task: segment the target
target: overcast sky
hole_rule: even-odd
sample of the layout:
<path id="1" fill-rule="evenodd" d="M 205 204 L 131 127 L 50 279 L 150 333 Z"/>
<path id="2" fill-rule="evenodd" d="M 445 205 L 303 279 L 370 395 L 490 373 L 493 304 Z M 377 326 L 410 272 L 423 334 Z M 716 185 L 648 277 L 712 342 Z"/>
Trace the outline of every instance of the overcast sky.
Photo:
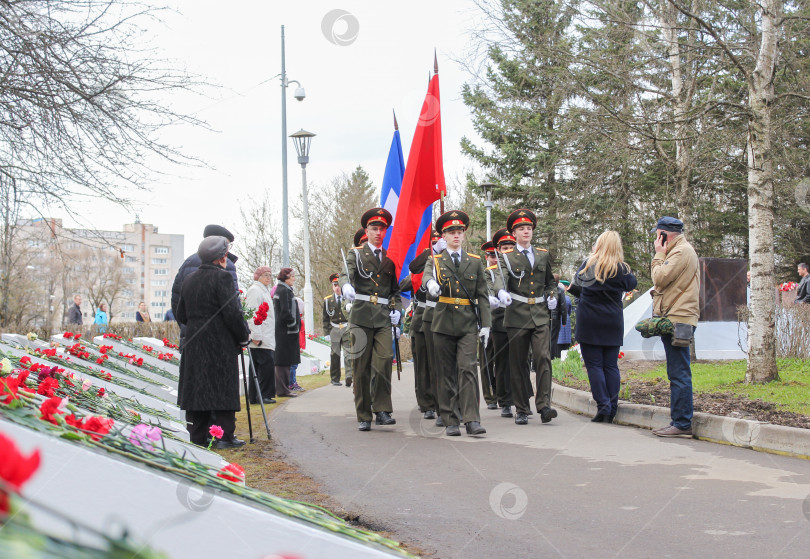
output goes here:
<path id="1" fill-rule="evenodd" d="M 166 23 L 152 30 L 166 57 L 177 60 L 189 70 L 221 86 L 211 99 L 188 97 L 170 100 L 209 123 L 214 132 L 184 127 L 173 129 L 166 137 L 188 153 L 205 160 L 212 169 L 175 169 L 175 177 L 157 177 L 150 195 L 139 195 L 138 211 L 141 221 L 157 225 L 162 233 L 185 234 L 185 253 L 195 251 L 205 225 L 214 222 L 239 231 L 238 206 L 260 197 L 268 189 L 281 202 L 281 99 L 280 74 L 280 27 L 285 24 L 287 79 L 300 81 L 308 95 L 302 103 L 293 99 L 294 83 L 287 92 L 287 134 L 302 128 L 315 133 L 307 172 L 310 189 L 326 183 L 341 172 L 350 172 L 359 164 L 367 170 L 379 191 L 393 130 L 392 110 L 396 110 L 406 159 L 432 68 L 434 47 L 438 52 L 445 170 L 448 188 L 453 188 L 475 164 L 460 154 L 459 143 L 462 136 L 476 137 L 467 110 L 461 99 L 461 86 L 471 78 L 456 60 L 464 57 L 481 14 L 471 0 L 414 1 L 402 4 L 365 1 L 319 1 L 297 2 L 174 0 L 171 5 L 179 13 L 167 15 Z M 134 220 L 134 213 L 119 208 L 94 206 L 82 212 L 86 222 L 102 229 L 117 229 Z M 301 189 L 301 173 L 292 144 L 288 144 L 288 174 L 290 203 L 296 201 Z M 340 8 L 349 14 L 329 25 L 328 16 Z"/>

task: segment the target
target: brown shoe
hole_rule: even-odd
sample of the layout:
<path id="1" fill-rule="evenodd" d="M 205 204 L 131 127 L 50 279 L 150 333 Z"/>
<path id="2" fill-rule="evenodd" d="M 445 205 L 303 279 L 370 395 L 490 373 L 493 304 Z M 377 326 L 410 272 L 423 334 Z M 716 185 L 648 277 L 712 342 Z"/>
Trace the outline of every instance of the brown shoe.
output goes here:
<path id="1" fill-rule="evenodd" d="M 678 428 L 672 425 L 666 427 L 652 431 L 654 435 L 661 437 L 674 437 L 691 438 L 693 437 L 693 433 L 691 428 L 684 430 Z"/>

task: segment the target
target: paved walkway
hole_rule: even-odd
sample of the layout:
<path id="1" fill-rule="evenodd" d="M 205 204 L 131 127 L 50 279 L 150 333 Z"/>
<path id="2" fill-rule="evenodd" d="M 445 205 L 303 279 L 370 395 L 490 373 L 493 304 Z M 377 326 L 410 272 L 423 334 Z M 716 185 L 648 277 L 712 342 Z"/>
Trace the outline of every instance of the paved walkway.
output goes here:
<path id="1" fill-rule="evenodd" d="M 485 438 L 447 437 L 415 408 L 412 368 L 407 364 L 401 381 L 394 380 L 394 416 L 399 423 L 391 428 L 372 425 L 372 432 L 358 433 L 350 389 L 328 385 L 285 403 L 271 418 L 275 438 L 287 455 L 347 509 L 361 512 L 361 521 L 391 531 L 398 540 L 409 542 L 440 558 L 605 557 L 639 558 L 644 557 L 808 557 L 810 546 L 810 461 L 693 440 L 656 438 L 646 429 L 591 423 L 589 418 L 562 411 L 552 423 L 543 425 L 535 413 L 528 426 L 519 426 L 484 406 L 480 415 L 488 432 Z"/>

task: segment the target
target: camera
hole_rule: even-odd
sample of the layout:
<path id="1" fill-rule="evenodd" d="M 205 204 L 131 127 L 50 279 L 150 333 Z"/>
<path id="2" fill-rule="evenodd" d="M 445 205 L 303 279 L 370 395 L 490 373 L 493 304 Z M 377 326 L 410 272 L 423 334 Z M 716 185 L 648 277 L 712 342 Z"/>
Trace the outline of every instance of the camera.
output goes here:
<path id="1" fill-rule="evenodd" d="M 298 87 L 297 89 L 296 87 L 294 94 L 294 98 L 299 101 L 303 101 L 304 100 L 306 96 L 305 89 L 302 87 Z"/>

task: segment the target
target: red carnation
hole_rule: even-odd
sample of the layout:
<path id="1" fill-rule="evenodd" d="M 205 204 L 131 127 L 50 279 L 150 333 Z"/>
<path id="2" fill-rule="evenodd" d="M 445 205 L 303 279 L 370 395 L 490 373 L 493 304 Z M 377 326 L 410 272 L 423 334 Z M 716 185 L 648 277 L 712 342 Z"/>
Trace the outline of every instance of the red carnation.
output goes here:
<path id="1" fill-rule="evenodd" d="M 0 378 L 0 401 L 4 404 L 8 405 L 13 401 L 19 398 L 18 393 L 18 380 L 10 377 L 3 378 Z M 6 399 L 3 399 L 4 395 Z"/>
<path id="2" fill-rule="evenodd" d="M 31 358 L 28 356 L 24 356 L 19 360 L 20 364 L 26 365 L 31 363 Z"/>
<path id="3" fill-rule="evenodd" d="M 97 416 L 93 416 L 86 420 L 85 419 L 84 430 L 87 431 L 91 431 L 91 438 L 95 441 L 99 440 L 108 433 L 114 424 L 114 420 Z"/>
<path id="4" fill-rule="evenodd" d="M 41 419 L 57 425 L 59 424 L 55 416 L 60 413 L 59 408 L 62 402 L 62 399 L 58 397 L 52 397 L 41 404 L 40 411 L 42 414 Z"/>
<path id="5" fill-rule="evenodd" d="M 37 394 L 44 395 L 50 397 L 54 397 L 54 392 L 59 386 L 58 380 L 53 378 L 48 377 L 41 381 L 37 390 Z"/>
<path id="6" fill-rule="evenodd" d="M 97 395 L 99 397 L 103 397 L 105 394 L 105 390 L 103 387 L 99 389 Z"/>
<path id="7" fill-rule="evenodd" d="M 39 467 L 40 463 L 40 452 L 36 450 L 27 456 L 23 455 L 13 440 L 0 432 L 0 455 L 3 459 L 0 463 L 0 479 L 14 490 L 19 491 L 24 483 L 30 478 Z M 9 510 L 8 495 L 0 489 L 0 513 L 8 514 Z"/>
<path id="8" fill-rule="evenodd" d="M 217 474 L 218 477 L 236 483 L 244 483 L 245 479 L 245 473 L 242 467 L 235 463 L 230 463 L 229 465 L 220 470 Z"/>

